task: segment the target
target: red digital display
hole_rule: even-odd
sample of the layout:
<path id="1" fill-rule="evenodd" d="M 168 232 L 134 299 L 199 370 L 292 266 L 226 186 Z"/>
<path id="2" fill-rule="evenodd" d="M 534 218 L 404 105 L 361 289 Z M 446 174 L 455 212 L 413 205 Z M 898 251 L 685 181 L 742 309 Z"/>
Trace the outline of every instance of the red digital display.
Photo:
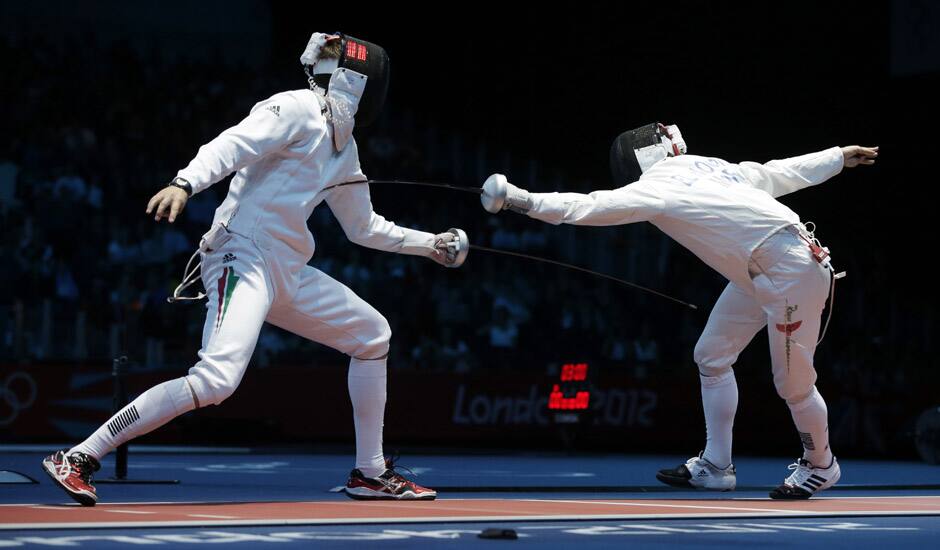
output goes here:
<path id="1" fill-rule="evenodd" d="M 365 62 L 367 58 L 367 50 L 365 46 L 356 42 L 348 41 L 346 47 L 346 51 L 345 56 L 348 58 L 354 59 L 358 61 Z"/>
<path id="2" fill-rule="evenodd" d="M 552 390 L 549 395 L 548 409 L 553 410 L 585 410 L 589 408 L 590 392 L 584 388 L 587 377 L 588 363 L 569 363 L 561 366 L 560 380 L 566 388 L 562 390 L 562 384 L 553 384 Z"/>
<path id="3" fill-rule="evenodd" d="M 548 408 L 552 410 L 583 410 L 588 408 L 589 404 L 590 392 L 586 391 L 578 391 L 574 397 L 565 397 L 558 384 L 555 384 L 549 396 L 549 401 Z"/>
<path id="4" fill-rule="evenodd" d="M 582 381 L 586 380 L 588 368 L 586 363 L 571 363 L 562 365 L 560 381 Z"/>

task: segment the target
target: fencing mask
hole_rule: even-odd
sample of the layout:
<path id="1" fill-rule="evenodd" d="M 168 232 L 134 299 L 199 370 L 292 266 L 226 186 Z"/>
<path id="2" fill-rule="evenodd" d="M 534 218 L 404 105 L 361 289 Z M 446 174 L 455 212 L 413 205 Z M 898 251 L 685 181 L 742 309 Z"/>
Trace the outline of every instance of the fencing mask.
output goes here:
<path id="1" fill-rule="evenodd" d="M 620 134 L 613 142 L 610 153 L 610 166 L 613 179 L 616 185 L 624 185 L 637 181 L 641 175 L 657 162 L 671 156 L 675 156 L 687 153 L 687 147 L 677 126 L 672 124 L 668 126 L 658 123 L 651 123 Z"/>
<path id="2" fill-rule="evenodd" d="M 385 101 L 389 79 L 389 58 L 384 49 L 376 44 L 340 33 L 329 35 L 322 33 L 314 33 L 300 58 L 312 86 L 320 87 L 328 93 L 331 79 L 334 73 L 341 69 L 354 72 L 367 78 L 365 87 L 359 99 L 355 117 L 356 126 L 363 127 L 373 123 L 381 111 Z M 324 57 L 324 49 L 336 40 L 340 42 L 339 57 Z"/>

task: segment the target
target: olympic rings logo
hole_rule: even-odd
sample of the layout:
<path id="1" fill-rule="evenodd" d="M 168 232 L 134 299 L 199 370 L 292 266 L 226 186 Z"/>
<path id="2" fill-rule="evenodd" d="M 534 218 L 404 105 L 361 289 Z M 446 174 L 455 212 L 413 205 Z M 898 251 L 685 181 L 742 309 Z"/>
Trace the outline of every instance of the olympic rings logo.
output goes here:
<path id="1" fill-rule="evenodd" d="M 33 378 L 27 372 L 19 371 L 8 375 L 0 387 L 0 401 L 6 405 L 2 409 L 9 409 L 9 412 L 4 416 L 0 416 L 0 426 L 8 426 L 19 416 L 20 412 L 32 406 L 36 399 L 38 392 L 37 384 Z M 25 384 L 25 394 L 20 394 L 18 386 Z"/>

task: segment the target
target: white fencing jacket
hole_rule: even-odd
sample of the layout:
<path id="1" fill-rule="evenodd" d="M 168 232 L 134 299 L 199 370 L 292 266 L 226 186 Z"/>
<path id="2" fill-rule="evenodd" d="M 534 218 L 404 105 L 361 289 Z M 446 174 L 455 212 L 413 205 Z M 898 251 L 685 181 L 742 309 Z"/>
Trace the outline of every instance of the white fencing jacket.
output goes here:
<path id="1" fill-rule="evenodd" d="M 310 89 L 284 92 L 256 104 L 246 118 L 200 148 L 195 158 L 177 176 L 190 182 L 196 194 L 235 171 L 227 196 L 216 211 L 213 224 L 223 223 L 232 232 L 252 239 L 266 249 L 273 240 L 283 243 L 307 263 L 314 253 L 315 241 L 305 224 L 315 208 L 325 199 L 350 241 L 364 246 L 387 251 L 427 256 L 433 252 L 435 235 L 398 226 L 373 211 L 368 184 L 359 184 L 327 189 L 336 184 L 367 179 L 360 168 L 356 140 L 350 139 L 340 151 L 335 151 L 332 126 L 325 117 L 325 100 Z"/>
<path id="2" fill-rule="evenodd" d="M 843 156 L 839 146 L 815 153 L 761 164 L 752 162 L 732 164 L 720 159 L 693 155 L 681 155 L 665 159 L 655 164 L 636 182 L 615 190 L 593 192 L 588 195 L 573 193 L 533 193 L 529 216 L 549 223 L 603 226 L 649 221 L 731 281 L 745 288 L 751 286 L 748 263 L 754 251 L 767 239 L 782 228 L 800 223 L 800 216 L 774 198 L 828 180 L 843 169 Z"/>

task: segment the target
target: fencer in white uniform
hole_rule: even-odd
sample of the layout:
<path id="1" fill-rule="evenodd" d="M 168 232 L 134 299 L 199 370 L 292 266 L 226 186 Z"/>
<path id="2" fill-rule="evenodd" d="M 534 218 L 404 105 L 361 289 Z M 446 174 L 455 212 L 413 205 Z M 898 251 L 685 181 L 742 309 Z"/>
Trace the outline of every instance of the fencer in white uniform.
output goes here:
<path id="1" fill-rule="evenodd" d="M 829 447 L 826 404 L 816 388 L 813 356 L 820 334 L 821 316 L 830 292 L 832 271 L 828 254 L 796 213 L 775 198 L 826 181 L 846 167 L 874 163 L 878 148 L 835 147 L 814 153 L 760 164 L 754 162 L 730 163 L 717 158 L 686 154 L 686 145 L 677 126 L 651 124 L 620 134 L 611 148 L 611 169 L 616 183 L 624 187 L 590 193 L 530 193 L 509 183 L 503 175 L 495 174 L 485 182 L 482 200 L 487 211 L 512 210 L 549 223 L 600 226 L 650 221 L 730 281 L 714 307 L 693 353 L 699 369 L 707 434 L 705 450 L 677 468 L 662 470 L 656 477 L 669 485 L 731 491 L 737 482 L 732 459 L 732 426 L 739 398 L 733 368 L 738 356 L 758 331 L 767 326 L 774 385 L 789 407 L 804 448 L 803 457 L 790 467 L 793 473 L 770 495 L 774 498 L 791 499 L 806 498 L 839 480 L 840 468 Z"/>
<path id="2" fill-rule="evenodd" d="M 47 472 L 80 503 L 93 505 L 97 498 L 90 477 L 101 458 L 122 443 L 150 431 L 192 409 L 221 403 L 235 391 L 246 369 L 263 324 L 267 322 L 349 355 L 348 388 L 354 411 L 357 459 L 346 490 L 353 498 L 430 499 L 437 494 L 403 478 L 386 462 L 381 443 L 386 394 L 386 365 L 391 332 L 387 319 L 343 284 L 308 264 L 316 246 L 306 222 L 316 207 L 325 201 L 352 243 L 389 252 L 423 256 L 452 268 L 460 264 L 458 229 L 436 235 L 399 226 L 374 212 L 366 182 L 360 165 L 352 128 L 375 118 L 385 97 L 389 61 L 380 46 L 347 36 L 315 33 L 301 57 L 311 88 L 280 93 L 255 105 L 247 117 L 199 149 L 198 154 L 148 206 L 158 221 L 165 215 L 172 222 L 191 194 L 200 192 L 235 171 L 227 194 L 199 248 L 207 311 L 198 361 L 185 376 L 148 389 L 83 442 L 68 451 L 56 453 L 43 461 Z"/>

